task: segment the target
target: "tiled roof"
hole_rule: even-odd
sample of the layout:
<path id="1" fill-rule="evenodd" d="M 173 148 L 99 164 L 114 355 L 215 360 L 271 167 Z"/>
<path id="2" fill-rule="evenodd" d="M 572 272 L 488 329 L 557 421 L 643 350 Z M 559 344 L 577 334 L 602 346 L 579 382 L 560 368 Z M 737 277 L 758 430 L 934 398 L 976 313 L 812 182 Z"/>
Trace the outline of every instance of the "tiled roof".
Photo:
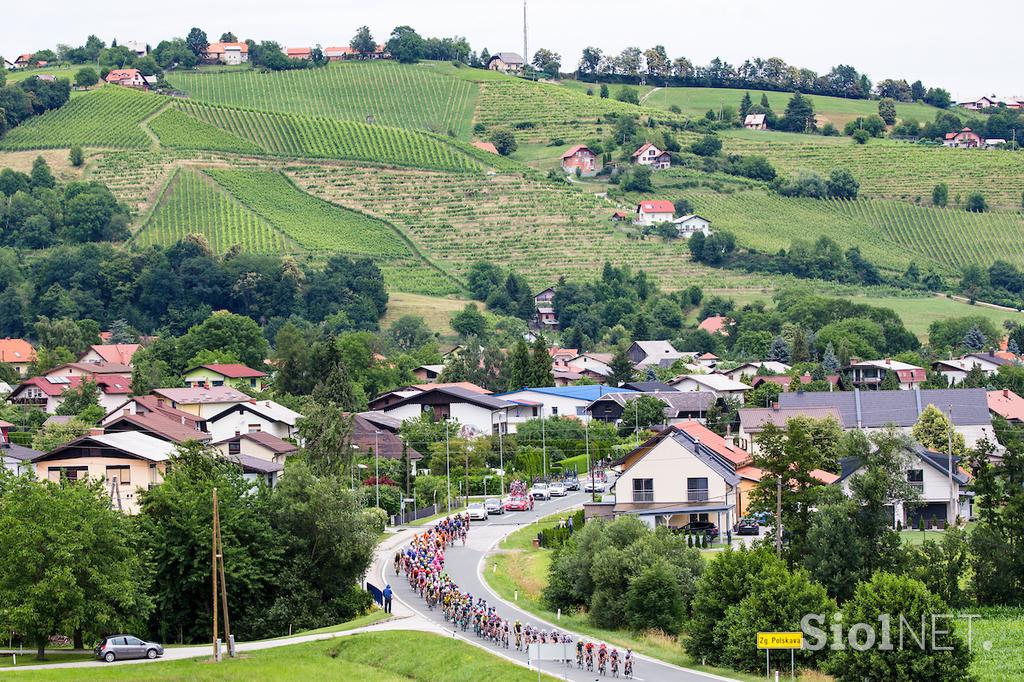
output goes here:
<path id="1" fill-rule="evenodd" d="M 81 385 L 83 378 L 95 382 L 101 392 L 108 395 L 126 395 L 130 393 L 131 377 L 119 375 L 99 375 L 94 377 L 71 376 L 67 377 L 33 377 L 19 384 L 11 395 L 12 399 L 16 397 L 24 390 L 33 386 L 38 388 L 44 394 L 51 397 L 59 396 L 70 388 L 76 388 Z"/>
<path id="2" fill-rule="evenodd" d="M 588 151 L 593 155 L 593 151 L 589 149 L 586 145 L 578 144 L 569 148 L 566 152 L 561 155 L 560 159 L 566 159 L 571 157 L 580 151 L 584 150 Z"/>
<path id="3" fill-rule="evenodd" d="M 105 363 L 117 363 L 123 365 L 130 365 L 133 355 L 142 346 L 139 344 L 97 344 L 90 346 L 90 349 L 101 357 Z"/>
<path id="4" fill-rule="evenodd" d="M 719 315 L 715 315 L 704 319 L 698 326 L 698 328 L 711 333 L 722 333 L 731 321 L 726 317 Z"/>
<path id="5" fill-rule="evenodd" d="M 199 388 L 162 388 L 154 389 L 152 394 L 166 398 L 178 404 L 198 404 L 215 403 L 246 402 L 252 399 L 249 396 L 233 388 L 226 386 Z"/>
<path id="6" fill-rule="evenodd" d="M 484 141 L 473 141 L 472 145 L 477 148 L 494 154 L 499 154 L 499 151 L 493 143 Z"/>
<path id="7" fill-rule="evenodd" d="M 191 424 L 175 420 L 159 412 L 152 412 L 124 414 L 104 424 L 105 428 L 114 432 L 121 430 L 116 428 L 120 423 L 126 423 L 139 428 L 135 429 L 128 428 L 124 430 L 141 430 L 162 439 L 177 443 L 182 443 L 193 439 L 201 442 L 210 440 L 210 435 L 195 428 Z"/>
<path id="8" fill-rule="evenodd" d="M 192 368 L 186 371 L 187 374 L 198 369 L 206 369 L 226 377 L 234 379 L 241 378 L 255 378 L 268 376 L 265 373 L 251 368 L 243 364 L 237 363 L 226 363 L 222 364 L 207 364 Z"/>
<path id="9" fill-rule="evenodd" d="M 26 341 L 22 339 L 10 338 L 0 339 L 0 363 L 6 363 L 10 364 L 32 362 L 36 360 L 36 353 L 33 347 Z"/>
<path id="10" fill-rule="evenodd" d="M 674 213 L 674 206 L 672 202 L 667 200 L 650 200 L 646 201 L 642 201 L 638 207 L 638 211 L 641 210 L 646 213 Z"/>
<path id="11" fill-rule="evenodd" d="M 277 454 L 285 454 L 297 451 L 297 447 L 292 443 L 284 440 L 267 432 L 259 431 L 241 433 L 216 443 L 218 445 L 238 440 L 248 440 L 259 444 Z"/>
<path id="12" fill-rule="evenodd" d="M 987 392 L 987 403 L 990 411 L 999 415 L 1008 420 L 1024 422 L 1024 399 L 1014 392 L 1006 389 Z"/>
<path id="13" fill-rule="evenodd" d="M 779 394 L 779 403 L 781 408 L 799 409 L 832 407 L 838 410 L 843 428 L 879 428 L 890 424 L 904 428 L 913 427 L 921 412 L 929 405 L 933 405 L 944 413 L 948 413 L 948 407 L 952 404 L 952 419 L 955 426 L 976 425 L 989 425 L 991 421 L 985 389 L 930 389 L 924 390 L 915 388 L 910 390 L 863 390 L 827 392 L 791 392 Z"/>

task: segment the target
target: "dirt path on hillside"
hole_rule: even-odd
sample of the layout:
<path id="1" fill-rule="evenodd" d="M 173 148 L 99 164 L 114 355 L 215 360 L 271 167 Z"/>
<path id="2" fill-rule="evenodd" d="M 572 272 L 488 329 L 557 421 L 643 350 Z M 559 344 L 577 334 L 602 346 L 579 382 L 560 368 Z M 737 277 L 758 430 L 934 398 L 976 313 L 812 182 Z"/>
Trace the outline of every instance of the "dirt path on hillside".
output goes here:
<path id="1" fill-rule="evenodd" d="M 149 126 L 150 122 L 170 107 L 173 102 L 166 102 L 154 112 L 142 120 L 139 124 L 142 129 L 152 142 L 152 148 L 159 149 L 161 146 L 159 139 Z"/>
<path id="2" fill-rule="evenodd" d="M 642 96 L 639 101 L 639 105 L 643 105 L 645 102 L 651 95 L 660 90 L 664 88 L 661 87 L 655 87 Z"/>

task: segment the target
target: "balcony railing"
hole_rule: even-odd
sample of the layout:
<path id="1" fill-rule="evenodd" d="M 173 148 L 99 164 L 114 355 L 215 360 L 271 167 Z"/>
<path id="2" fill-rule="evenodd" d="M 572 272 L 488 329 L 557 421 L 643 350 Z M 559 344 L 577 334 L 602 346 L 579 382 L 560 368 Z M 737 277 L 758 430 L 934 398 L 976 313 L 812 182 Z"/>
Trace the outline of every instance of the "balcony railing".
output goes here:
<path id="1" fill-rule="evenodd" d="M 692 489 L 687 491 L 687 502 L 704 502 L 709 499 L 708 490 L 706 489 Z"/>

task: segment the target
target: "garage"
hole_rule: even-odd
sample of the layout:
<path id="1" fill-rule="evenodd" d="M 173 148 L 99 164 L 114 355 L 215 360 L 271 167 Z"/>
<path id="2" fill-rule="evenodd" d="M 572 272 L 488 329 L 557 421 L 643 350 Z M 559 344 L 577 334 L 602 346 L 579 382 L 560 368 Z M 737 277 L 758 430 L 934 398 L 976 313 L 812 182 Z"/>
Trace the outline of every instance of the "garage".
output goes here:
<path id="1" fill-rule="evenodd" d="M 945 525 L 948 504 L 944 502 L 931 502 L 907 510 L 907 522 L 905 527 L 910 528 L 918 528 L 922 517 L 926 528 L 930 528 L 932 523 L 933 518 L 938 527 L 944 527 Z"/>

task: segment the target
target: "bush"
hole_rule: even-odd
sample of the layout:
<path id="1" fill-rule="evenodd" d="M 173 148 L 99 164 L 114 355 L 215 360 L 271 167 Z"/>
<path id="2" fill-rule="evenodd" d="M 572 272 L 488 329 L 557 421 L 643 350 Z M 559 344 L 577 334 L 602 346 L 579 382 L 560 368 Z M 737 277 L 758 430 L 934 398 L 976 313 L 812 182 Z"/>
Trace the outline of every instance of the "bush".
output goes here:
<path id="1" fill-rule="evenodd" d="M 81 167 L 84 163 L 84 156 L 82 148 L 76 145 L 71 148 L 69 152 L 69 161 L 73 167 Z"/>
<path id="2" fill-rule="evenodd" d="M 722 146 L 721 140 L 715 135 L 705 135 L 702 139 L 696 142 L 691 145 L 691 151 L 695 154 L 705 157 L 712 157 L 716 156 L 721 152 Z"/>
<path id="3" fill-rule="evenodd" d="M 507 156 L 515 152 L 518 147 L 514 133 L 510 130 L 504 129 L 493 131 L 489 139 L 495 146 L 501 155 Z"/>
<path id="4" fill-rule="evenodd" d="M 793 176 L 779 184 L 777 190 L 784 196 L 792 197 L 825 198 L 828 194 L 828 187 L 826 183 L 817 173 L 809 172 L 803 172 Z"/>
<path id="5" fill-rule="evenodd" d="M 866 130 L 862 129 L 857 129 L 852 133 L 852 137 L 855 142 L 862 145 L 867 143 L 871 136 Z"/>
<path id="6" fill-rule="evenodd" d="M 630 628 L 637 632 L 656 629 L 671 635 L 677 634 L 681 627 L 685 614 L 682 595 L 671 565 L 664 559 L 659 558 L 640 573 L 633 581 L 626 592 L 626 614 Z"/>
<path id="7" fill-rule="evenodd" d="M 840 135 L 839 131 L 832 122 L 826 122 L 820 131 L 821 135 L 831 137 Z"/>
<path id="8" fill-rule="evenodd" d="M 984 196 L 978 192 L 973 192 L 968 197 L 965 207 L 968 212 L 973 212 L 977 213 L 986 212 L 988 208 L 987 202 Z"/>
<path id="9" fill-rule="evenodd" d="M 632 87 L 622 87 L 615 97 L 618 101 L 632 104 L 639 105 L 639 95 L 637 89 Z"/>
<path id="10" fill-rule="evenodd" d="M 830 176 L 827 182 L 827 189 L 829 197 L 843 199 L 856 199 L 859 191 L 859 183 L 848 169 L 840 168 L 836 168 L 831 171 Z"/>

